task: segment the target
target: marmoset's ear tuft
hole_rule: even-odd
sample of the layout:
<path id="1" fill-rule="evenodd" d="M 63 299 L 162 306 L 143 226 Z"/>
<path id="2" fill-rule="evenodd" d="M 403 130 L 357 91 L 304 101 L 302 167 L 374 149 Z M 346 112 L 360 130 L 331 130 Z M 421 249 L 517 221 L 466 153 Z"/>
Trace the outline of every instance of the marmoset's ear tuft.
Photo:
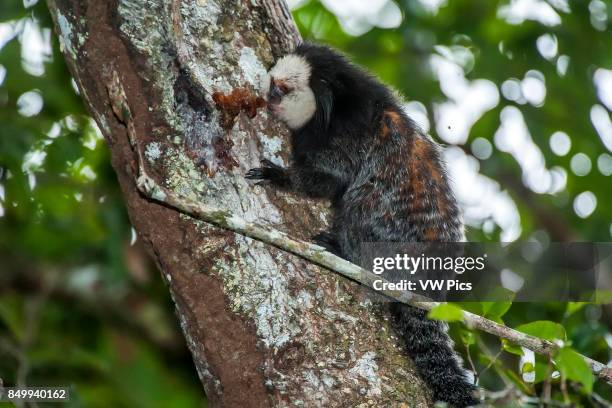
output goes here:
<path id="1" fill-rule="evenodd" d="M 312 90 L 315 96 L 316 104 L 316 108 L 315 119 L 320 128 L 327 132 L 330 124 L 334 100 L 333 93 L 328 84 L 324 79 L 319 79 L 312 82 Z"/>

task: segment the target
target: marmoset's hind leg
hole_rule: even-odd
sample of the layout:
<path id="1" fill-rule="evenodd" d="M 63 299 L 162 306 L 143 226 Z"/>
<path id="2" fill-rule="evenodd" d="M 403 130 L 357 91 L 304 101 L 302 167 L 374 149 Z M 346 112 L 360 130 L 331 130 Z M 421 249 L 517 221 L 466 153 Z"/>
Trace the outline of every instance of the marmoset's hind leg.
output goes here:
<path id="1" fill-rule="evenodd" d="M 311 238 L 314 243 L 323 247 L 329 252 L 340 257 L 343 257 L 341 251 L 340 246 L 337 235 L 332 229 L 327 231 L 323 231 L 315 235 Z"/>

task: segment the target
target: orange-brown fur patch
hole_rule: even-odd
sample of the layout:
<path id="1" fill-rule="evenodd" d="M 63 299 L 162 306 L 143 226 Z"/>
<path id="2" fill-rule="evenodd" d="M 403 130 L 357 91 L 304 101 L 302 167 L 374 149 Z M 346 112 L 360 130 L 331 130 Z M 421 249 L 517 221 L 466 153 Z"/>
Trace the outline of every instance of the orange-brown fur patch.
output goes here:
<path id="1" fill-rule="evenodd" d="M 400 114 L 394 111 L 384 111 L 383 115 L 380 133 L 380 139 L 386 139 L 392 131 L 396 132 L 400 132 L 403 130 L 404 126 L 402 118 Z"/>
<path id="2" fill-rule="evenodd" d="M 419 137 L 415 137 L 409 159 L 410 180 L 415 196 L 421 196 L 426 190 L 426 175 L 421 172 L 420 165 L 424 162 L 427 155 L 427 151 L 428 147 L 426 141 Z"/>
<path id="3" fill-rule="evenodd" d="M 430 148 L 425 140 L 421 137 L 415 137 L 412 150 L 412 155 L 411 160 L 418 159 L 424 159 L 427 155 L 428 152 Z"/>
<path id="4" fill-rule="evenodd" d="M 427 140 L 420 136 L 415 136 L 409 158 L 410 184 L 410 188 L 413 194 L 410 198 L 411 204 L 413 211 L 424 210 L 433 205 L 437 213 L 446 214 L 449 210 L 450 202 L 441 194 L 440 185 L 444 182 L 443 171 L 431 157 L 435 157 L 434 146 Z M 436 229 L 428 228 L 424 234 L 426 240 L 434 240 L 439 239 Z M 427 196 L 434 197 L 435 202 L 426 202 Z"/>
<path id="5" fill-rule="evenodd" d="M 384 115 L 387 118 L 397 127 L 400 127 L 402 124 L 402 120 L 401 115 L 394 111 L 385 111 Z"/>
<path id="6" fill-rule="evenodd" d="M 441 172 L 436 163 L 431 163 L 433 162 L 429 159 L 426 163 L 428 169 L 433 179 L 438 183 L 443 181 L 442 173 Z"/>
<path id="7" fill-rule="evenodd" d="M 425 230 L 424 237 L 426 241 L 438 241 L 440 236 L 439 232 L 437 229 L 433 228 L 430 227 Z"/>

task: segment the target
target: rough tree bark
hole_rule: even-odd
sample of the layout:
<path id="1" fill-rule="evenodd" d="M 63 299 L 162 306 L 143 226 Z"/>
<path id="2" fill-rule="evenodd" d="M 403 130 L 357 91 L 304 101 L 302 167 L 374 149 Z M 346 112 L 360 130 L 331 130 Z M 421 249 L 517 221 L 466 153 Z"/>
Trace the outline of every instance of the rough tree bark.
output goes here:
<path id="1" fill-rule="evenodd" d="M 362 298 L 355 284 L 281 250 L 196 220 L 141 196 L 136 188 L 138 151 L 142 153 L 148 173 L 160 184 L 177 194 L 230 210 L 250 221 L 257 220 L 306 240 L 324 226 L 326 215 L 324 203 L 315 203 L 246 183 L 242 175 L 263 157 L 285 164 L 288 150 L 285 131 L 262 111 L 252 120 L 242 113 L 235 118 L 212 96 L 216 93 L 230 94 L 240 87 L 256 93 L 275 58 L 295 45 L 300 38 L 284 0 L 48 0 L 64 54 L 86 104 L 111 149 L 112 163 L 124 194 L 131 222 L 153 256 L 170 290 L 182 328 L 208 399 L 216 406 L 262 407 L 275 406 L 431 406 L 429 394 L 392 334 L 387 314 Z"/>

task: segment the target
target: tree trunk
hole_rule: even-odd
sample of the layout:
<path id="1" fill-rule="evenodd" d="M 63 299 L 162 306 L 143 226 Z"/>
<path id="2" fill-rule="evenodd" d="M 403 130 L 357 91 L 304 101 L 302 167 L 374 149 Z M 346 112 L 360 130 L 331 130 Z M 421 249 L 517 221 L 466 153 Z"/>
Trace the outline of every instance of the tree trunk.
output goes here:
<path id="1" fill-rule="evenodd" d="M 141 153 L 146 170 L 160 185 L 183 196 L 223 208 L 249 220 L 268 224 L 305 240 L 323 228 L 326 216 L 325 205 L 247 183 L 242 176 L 263 157 L 282 164 L 287 162 L 286 131 L 262 110 L 252 119 L 236 110 L 230 95 L 239 96 L 238 87 L 256 93 L 274 59 L 295 45 L 300 37 L 283 0 L 48 0 L 63 51 L 88 108 L 105 137 L 112 154 L 112 162 L 124 194 L 131 222 L 155 259 L 175 303 L 180 323 L 208 398 L 213 406 L 243 407 L 292 406 L 424 406 L 431 406 L 429 395 L 391 331 L 386 312 L 362 299 L 357 285 L 276 248 L 196 220 L 141 196 L 137 189 L 137 157 Z"/>

